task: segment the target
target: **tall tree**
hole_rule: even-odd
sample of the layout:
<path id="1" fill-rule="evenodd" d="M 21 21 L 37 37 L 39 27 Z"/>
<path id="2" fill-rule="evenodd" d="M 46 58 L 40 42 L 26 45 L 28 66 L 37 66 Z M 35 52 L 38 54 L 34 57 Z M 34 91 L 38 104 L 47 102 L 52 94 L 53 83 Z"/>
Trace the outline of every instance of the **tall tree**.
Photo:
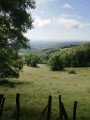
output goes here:
<path id="1" fill-rule="evenodd" d="M 16 61 L 18 61 L 18 57 L 19 59 L 17 52 L 20 48 L 30 48 L 29 44 L 28 43 L 29 40 L 24 36 L 24 33 L 28 31 L 27 30 L 32 28 L 33 27 L 32 22 L 33 24 L 33 20 L 31 15 L 30 10 L 35 8 L 35 0 L 0 0 L 0 76 L 1 78 L 3 74 L 2 73 L 2 69 L 5 69 L 8 63 L 8 70 L 12 69 L 16 73 L 17 73 L 14 64 L 10 64 L 13 62 L 7 62 L 9 61 L 13 61 L 14 59 L 13 60 L 14 56 Z M 13 57 L 9 57 L 8 59 L 10 60 L 7 60 L 6 56 L 10 55 L 12 53 L 8 54 L 10 53 L 8 52 L 13 51 Z M 2 65 L 2 61 L 3 56 L 4 54 L 5 63 L 4 61 Z M 1 52 L 2 53 L 3 50 L 3 54 L 2 56 Z M 17 54 L 17 58 L 16 56 Z M 4 73 L 4 70 L 3 71 Z M 10 75 L 9 76 L 10 78 Z"/>

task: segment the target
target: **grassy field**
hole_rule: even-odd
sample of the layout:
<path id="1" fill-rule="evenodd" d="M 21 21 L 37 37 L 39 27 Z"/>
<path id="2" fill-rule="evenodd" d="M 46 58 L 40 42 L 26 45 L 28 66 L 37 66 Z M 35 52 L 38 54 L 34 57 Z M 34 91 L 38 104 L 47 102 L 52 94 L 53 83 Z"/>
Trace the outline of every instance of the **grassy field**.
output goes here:
<path id="1" fill-rule="evenodd" d="M 52 108 L 52 120 L 56 120 L 56 119 L 59 115 L 59 111 L 58 96 L 61 95 L 62 95 L 62 101 L 63 101 L 70 120 L 72 120 L 72 116 L 73 106 L 74 101 L 76 100 L 78 101 L 77 114 L 77 120 L 90 120 L 90 68 L 67 68 L 63 71 L 55 71 L 57 72 L 51 71 L 48 67 L 48 66 L 40 64 L 37 68 L 33 68 L 25 66 L 24 67 L 20 74 L 20 78 L 19 79 L 5 80 L 7 81 L 0 80 L 0 93 L 2 93 L 5 95 L 6 99 L 4 107 L 3 119 L 1 120 L 15 120 L 15 97 L 16 93 L 20 93 L 21 95 L 20 99 L 21 103 L 21 116 L 20 120 L 39 120 L 39 118 L 41 114 L 42 111 L 46 105 L 48 100 L 48 95 L 52 95 L 53 99 Z M 76 74 L 70 74 L 67 72 L 71 70 L 75 70 Z"/>

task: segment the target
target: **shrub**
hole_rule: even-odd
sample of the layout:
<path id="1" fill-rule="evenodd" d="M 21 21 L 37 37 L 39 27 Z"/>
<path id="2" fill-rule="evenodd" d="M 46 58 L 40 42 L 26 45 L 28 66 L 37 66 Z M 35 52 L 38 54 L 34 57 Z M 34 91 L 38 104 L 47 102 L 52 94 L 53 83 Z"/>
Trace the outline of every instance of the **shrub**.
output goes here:
<path id="1" fill-rule="evenodd" d="M 75 74 L 77 73 L 73 70 L 71 70 L 67 73 L 71 74 Z"/>
<path id="2" fill-rule="evenodd" d="M 38 57 L 37 56 L 33 54 L 29 54 L 26 58 L 26 62 L 27 66 L 36 67 L 38 62 Z"/>
<path id="3" fill-rule="evenodd" d="M 52 56 L 49 60 L 48 63 L 50 67 L 51 70 L 63 70 L 63 64 L 59 56 L 55 55 L 56 56 Z"/>

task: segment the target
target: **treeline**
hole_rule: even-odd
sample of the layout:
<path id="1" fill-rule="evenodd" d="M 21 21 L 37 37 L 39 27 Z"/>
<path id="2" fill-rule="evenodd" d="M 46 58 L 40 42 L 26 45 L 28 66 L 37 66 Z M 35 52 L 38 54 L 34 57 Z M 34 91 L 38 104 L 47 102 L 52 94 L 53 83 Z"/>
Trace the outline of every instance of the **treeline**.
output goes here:
<path id="1" fill-rule="evenodd" d="M 63 63 L 64 67 L 86 67 L 90 66 L 90 44 L 85 45 L 72 48 L 62 52 L 60 55 Z"/>
<path id="2" fill-rule="evenodd" d="M 62 68 L 66 67 L 89 67 L 90 65 L 90 44 L 85 44 L 87 45 L 77 46 L 72 48 L 68 48 L 62 49 L 60 51 L 52 53 L 51 55 L 50 53 L 48 64 L 49 62 L 49 65 L 52 69 L 52 63 L 53 61 L 53 65 L 57 66 L 56 67 L 56 70 L 59 69 L 58 67 L 59 65 L 60 64 L 55 65 L 56 64 L 57 62 L 55 61 L 58 61 L 58 64 L 59 62 L 62 64 L 60 65 L 64 67 Z M 62 67 L 61 68 L 60 68 L 61 70 Z"/>
<path id="3" fill-rule="evenodd" d="M 52 71 L 53 70 L 61 70 L 66 67 L 90 67 L 90 43 L 87 44 L 79 46 L 75 46 L 70 48 L 56 49 L 52 49 L 51 51 L 51 49 L 47 51 L 47 50 L 37 54 L 31 54 L 25 55 L 25 64 L 27 64 L 27 65 L 32 67 L 36 67 L 38 63 L 40 64 L 44 64 L 44 63 L 48 64 Z"/>
<path id="4" fill-rule="evenodd" d="M 52 56 L 51 54 L 50 58 L 52 61 L 53 57 L 59 56 L 58 57 L 58 58 L 62 63 L 64 68 L 65 67 L 89 67 L 90 65 L 90 44 L 86 44 L 86 45 L 79 46 L 71 48 L 67 48 L 60 51 L 61 52 L 56 52 L 53 54 L 52 52 Z M 50 63 L 50 59 L 49 61 L 49 65 L 52 65 Z"/>

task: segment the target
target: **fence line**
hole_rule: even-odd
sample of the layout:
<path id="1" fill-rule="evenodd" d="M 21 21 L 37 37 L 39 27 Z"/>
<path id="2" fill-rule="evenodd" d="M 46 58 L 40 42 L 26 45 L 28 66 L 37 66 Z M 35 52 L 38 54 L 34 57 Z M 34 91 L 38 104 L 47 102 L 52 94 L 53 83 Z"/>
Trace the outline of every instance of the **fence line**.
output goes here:
<path id="1" fill-rule="evenodd" d="M 52 97 L 50 94 L 48 98 L 48 103 L 47 104 L 43 110 L 41 116 L 39 120 L 45 119 L 44 118 L 46 115 L 46 120 L 51 120 L 51 116 L 52 106 Z M 68 117 L 63 101 L 62 103 L 61 95 L 59 95 L 59 118 L 56 119 L 59 120 L 69 120 L 69 117 Z M 16 120 L 20 120 L 20 95 L 18 92 L 16 95 Z M 3 110 L 5 101 L 5 98 L 3 94 L 0 94 L 0 120 L 2 119 Z M 73 111 L 73 119 L 71 120 L 76 120 L 76 115 L 77 105 L 77 101 L 74 102 Z"/>

